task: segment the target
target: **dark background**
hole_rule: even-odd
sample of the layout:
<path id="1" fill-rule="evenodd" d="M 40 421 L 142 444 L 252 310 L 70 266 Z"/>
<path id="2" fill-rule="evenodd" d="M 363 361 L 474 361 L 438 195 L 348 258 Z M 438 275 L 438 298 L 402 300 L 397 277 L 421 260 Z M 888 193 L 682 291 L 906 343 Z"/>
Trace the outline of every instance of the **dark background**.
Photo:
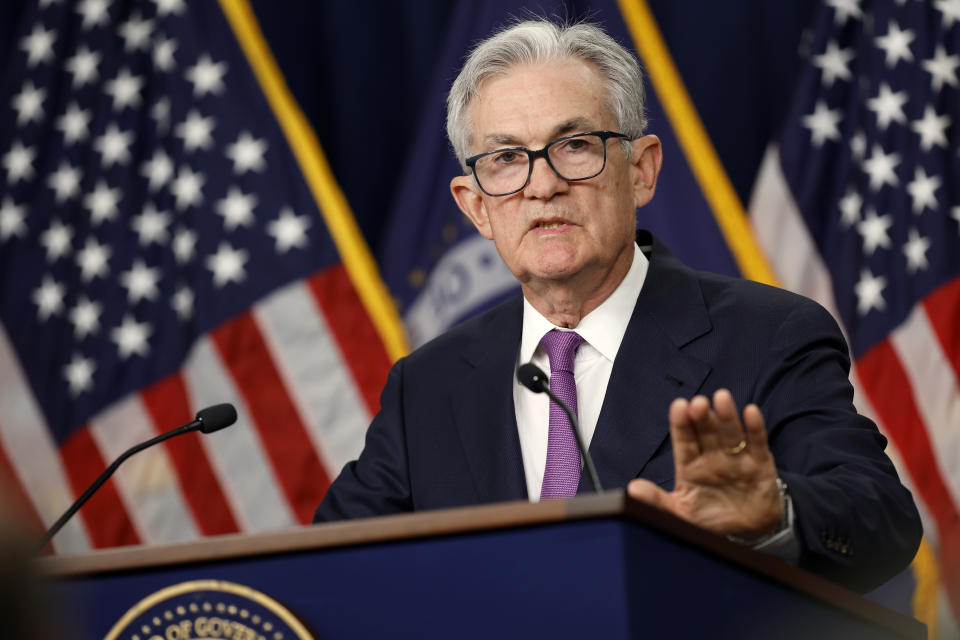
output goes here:
<path id="1" fill-rule="evenodd" d="M 349 2 L 250 0 L 265 36 L 295 97 L 313 126 L 375 257 L 380 255 L 386 221 L 400 173 L 399 163 L 406 155 L 443 45 L 446 27 L 458 4 L 450 0 Z M 677 66 L 712 141 L 742 201 L 746 204 L 766 143 L 775 136 L 790 99 L 799 66 L 802 35 L 817 5 L 808 1 L 772 2 L 765 0 L 648 0 Z M 15 36 L 26 0 L 4 0 L 0 5 L 0 65 L 18 45 Z M 538 12 L 537 2 L 517 2 L 517 15 L 526 10 Z M 669 123 L 650 122 L 653 133 Z M 601 22 L 618 16 L 596 16 Z"/>

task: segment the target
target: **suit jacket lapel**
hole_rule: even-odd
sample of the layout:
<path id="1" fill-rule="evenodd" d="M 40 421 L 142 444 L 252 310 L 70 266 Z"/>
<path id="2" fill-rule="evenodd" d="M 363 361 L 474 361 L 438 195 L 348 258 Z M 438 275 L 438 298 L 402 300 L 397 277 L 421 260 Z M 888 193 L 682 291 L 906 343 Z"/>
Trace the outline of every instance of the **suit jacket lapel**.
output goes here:
<path id="1" fill-rule="evenodd" d="M 668 409 L 674 398 L 681 396 L 689 398 L 699 390 L 710 370 L 710 365 L 682 351 L 686 344 L 710 331 L 711 325 L 696 276 L 654 239 L 650 268 L 614 364 L 598 423 L 590 447 L 602 484 L 607 488 L 622 487 L 638 475 L 669 434 Z"/>
<path id="2" fill-rule="evenodd" d="M 520 339 L 522 319 L 522 301 L 518 296 L 504 305 L 481 326 L 463 352 L 466 368 L 459 397 L 452 397 L 454 417 L 475 486 L 479 503 L 486 502 L 525 499 L 527 494 L 513 399 L 513 382 Z"/>

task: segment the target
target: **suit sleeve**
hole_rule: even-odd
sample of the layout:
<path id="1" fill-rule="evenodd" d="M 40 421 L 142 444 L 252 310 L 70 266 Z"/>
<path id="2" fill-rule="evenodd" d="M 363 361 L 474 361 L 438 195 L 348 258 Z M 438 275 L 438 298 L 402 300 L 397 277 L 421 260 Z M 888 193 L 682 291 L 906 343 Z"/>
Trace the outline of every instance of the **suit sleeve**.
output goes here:
<path id="1" fill-rule="evenodd" d="M 358 460 L 349 462 L 329 488 L 314 516 L 315 523 L 404 512 L 413 510 L 409 478 L 405 429 L 403 415 L 403 376 L 405 360 L 401 359 L 391 369 L 380 399 L 381 408 L 368 429 L 364 448 Z"/>
<path id="2" fill-rule="evenodd" d="M 886 440 L 870 420 L 857 414 L 853 407 L 846 344 L 833 318 L 821 306 L 806 300 L 789 314 L 772 340 L 754 395 L 767 420 L 771 447 L 781 478 L 787 483 L 793 501 L 801 553 L 798 565 L 859 591 L 870 590 L 907 566 L 917 550 L 922 533 L 918 512 L 910 492 L 902 485 L 892 464 L 884 452 Z"/>

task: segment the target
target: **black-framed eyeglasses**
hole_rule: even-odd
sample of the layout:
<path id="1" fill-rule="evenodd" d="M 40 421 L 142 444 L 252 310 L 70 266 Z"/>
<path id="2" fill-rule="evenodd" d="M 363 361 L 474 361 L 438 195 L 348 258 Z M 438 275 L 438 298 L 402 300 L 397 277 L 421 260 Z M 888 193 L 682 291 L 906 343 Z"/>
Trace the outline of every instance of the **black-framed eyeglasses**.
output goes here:
<path id="1" fill-rule="evenodd" d="M 496 197 L 510 195 L 524 189 L 530 181 L 535 159 L 542 157 L 557 176 L 566 181 L 581 181 L 595 177 L 604 171 L 606 160 L 606 141 L 611 138 L 630 139 L 627 135 L 610 131 L 592 131 L 560 137 L 549 142 L 540 150 L 532 150 L 522 147 L 510 147 L 479 154 L 466 159 L 465 163 L 472 171 L 479 187 L 487 195 Z"/>

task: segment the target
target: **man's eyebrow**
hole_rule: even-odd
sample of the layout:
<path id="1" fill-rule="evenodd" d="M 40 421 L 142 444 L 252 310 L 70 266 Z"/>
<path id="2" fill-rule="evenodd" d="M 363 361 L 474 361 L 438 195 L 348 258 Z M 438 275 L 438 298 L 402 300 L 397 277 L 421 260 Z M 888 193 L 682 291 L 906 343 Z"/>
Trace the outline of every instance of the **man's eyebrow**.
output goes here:
<path id="1" fill-rule="evenodd" d="M 577 117 L 560 124 L 552 130 L 550 137 L 552 139 L 579 131 L 589 131 L 592 127 L 586 118 Z"/>
<path id="2" fill-rule="evenodd" d="M 506 134 L 490 134 L 484 138 L 484 145 L 486 149 L 503 146 L 518 147 L 523 145 L 516 137 Z"/>
<path id="3" fill-rule="evenodd" d="M 558 125 L 551 130 L 549 137 L 551 140 L 574 132 L 591 130 L 591 123 L 585 118 L 577 117 L 564 122 Z M 484 148 L 489 150 L 499 146 L 518 147 L 524 147 L 524 142 L 512 135 L 495 133 L 489 135 L 484 138 Z"/>

